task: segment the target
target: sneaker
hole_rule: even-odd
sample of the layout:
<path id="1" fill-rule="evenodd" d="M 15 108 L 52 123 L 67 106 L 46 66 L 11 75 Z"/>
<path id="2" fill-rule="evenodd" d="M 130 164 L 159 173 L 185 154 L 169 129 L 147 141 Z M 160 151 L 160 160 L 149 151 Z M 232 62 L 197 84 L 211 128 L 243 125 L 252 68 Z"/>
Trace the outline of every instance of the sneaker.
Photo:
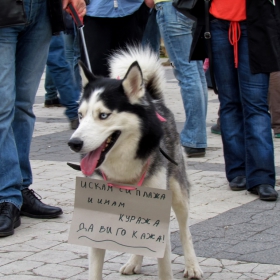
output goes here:
<path id="1" fill-rule="evenodd" d="M 219 127 L 218 124 L 216 124 L 212 126 L 211 129 L 211 133 L 221 135 L 220 125 Z"/>
<path id="2" fill-rule="evenodd" d="M 26 188 L 21 191 L 23 199 L 23 204 L 21 208 L 20 213 L 21 215 L 33 218 L 44 218 L 46 219 L 55 218 L 62 214 L 63 212 L 61 208 L 47 205 L 42 202 L 41 201 L 41 197 L 39 198 L 36 196 L 34 191 L 30 189 Z"/>
<path id="3" fill-rule="evenodd" d="M 21 222 L 19 209 L 13 204 L 8 202 L 2 202 L 4 203 L 0 203 L 0 237 L 4 237 L 15 234 L 14 233 L 14 228 L 16 228 L 20 226 Z"/>
<path id="4" fill-rule="evenodd" d="M 276 138 L 280 138 L 280 133 L 275 133 L 274 136 Z"/>
<path id="5" fill-rule="evenodd" d="M 61 106 L 59 98 L 54 98 L 56 99 L 46 100 L 45 99 L 44 105 L 46 108 L 53 107 L 62 107 L 62 104 Z"/>
<path id="6" fill-rule="evenodd" d="M 184 149 L 188 157 L 201 157 L 205 156 L 206 150 L 205 148 L 197 148 L 185 147 L 184 145 Z"/>
<path id="7" fill-rule="evenodd" d="M 70 123 L 70 127 L 72 130 L 76 130 L 78 128 L 79 124 L 79 119 L 73 119 L 75 120 L 71 120 Z"/>

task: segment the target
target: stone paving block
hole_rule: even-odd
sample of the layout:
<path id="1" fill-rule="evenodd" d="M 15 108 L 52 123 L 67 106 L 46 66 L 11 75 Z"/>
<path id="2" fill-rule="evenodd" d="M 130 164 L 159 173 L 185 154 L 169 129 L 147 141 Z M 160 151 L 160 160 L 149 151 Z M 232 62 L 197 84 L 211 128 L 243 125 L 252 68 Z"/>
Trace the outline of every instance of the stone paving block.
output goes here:
<path id="1" fill-rule="evenodd" d="M 114 262 L 108 261 L 104 263 L 104 270 L 106 270 L 114 272 L 119 272 L 120 269 L 123 264 L 121 264 L 117 262 Z"/>
<path id="2" fill-rule="evenodd" d="M 277 273 L 280 271 L 280 266 L 278 265 L 273 265 L 273 266 L 269 264 L 258 264 L 252 271 L 252 272 L 257 273 L 268 273 L 272 274 Z"/>
<path id="3" fill-rule="evenodd" d="M 67 241 L 63 243 L 61 243 L 53 247 L 52 246 L 52 250 L 61 251 L 66 252 L 64 251 L 71 252 L 78 254 L 80 256 L 84 256 L 88 254 L 88 247 L 86 246 L 81 246 L 73 244 L 67 243 Z"/>
<path id="4" fill-rule="evenodd" d="M 266 242 L 263 246 L 263 248 L 262 249 L 260 245 L 259 247 L 259 251 L 255 250 L 257 251 L 251 253 L 245 254 L 244 254 L 239 258 L 245 261 L 251 261 L 258 262 L 266 264 L 275 264 L 279 265 L 280 264 L 279 260 L 280 248 L 279 244 L 277 247 L 271 245 L 271 242 Z M 268 248 L 269 249 L 264 249 L 264 248 Z"/>
<path id="5" fill-rule="evenodd" d="M 128 279 L 130 280 L 136 280 L 140 279 L 141 275 L 129 275 L 129 276 L 118 274 L 120 273 L 112 273 L 104 277 L 103 278 L 103 279 L 110 280 L 117 280 L 115 279 L 122 280 L 130 278 Z"/>
<path id="6" fill-rule="evenodd" d="M 20 261 L 16 261 L 12 263 L 9 263 L 0 267 L 2 275 L 3 274 L 16 274 L 20 272 L 23 272 L 32 271 L 32 270 L 41 266 L 45 264 L 42 262 L 36 261 L 32 261 L 22 260 Z"/>
<path id="7" fill-rule="evenodd" d="M 24 259 L 24 258 L 29 256 L 33 254 L 33 252 L 27 252 L 23 251 L 19 252 L 14 252 L 13 250 L 12 254 L 9 250 L 9 252 L 6 252 L 2 251 L 1 253 L 1 257 L 5 259 L 9 259 L 15 261 Z"/>
<path id="8" fill-rule="evenodd" d="M 44 265 L 33 270 L 33 272 L 40 276 L 48 277 L 49 279 L 59 277 L 59 279 L 63 279 L 71 277 L 76 276 L 85 271 L 85 269 L 84 268 L 68 266 L 59 264 L 44 264 Z"/>
<path id="9" fill-rule="evenodd" d="M 88 270 L 88 257 L 86 254 L 86 256 L 82 258 L 81 256 L 78 258 L 77 259 L 63 262 L 60 263 L 63 265 L 75 267 L 80 267 L 86 269 L 84 270 Z"/>
<path id="10" fill-rule="evenodd" d="M 13 260 L 12 259 L 8 259 L 2 256 L 2 252 L 0 250 L 0 267 L 6 264 L 13 262 Z M 0 274 L 1 272 L 1 267 L 0 269 Z"/>
<path id="11" fill-rule="evenodd" d="M 206 259 L 200 262 L 200 265 L 203 266 L 219 267 L 222 267 L 223 266 L 220 260 L 214 259 L 208 258 L 210 259 Z"/>
<path id="12" fill-rule="evenodd" d="M 80 273 L 79 274 L 69 278 L 66 279 L 69 280 L 88 280 L 88 271 Z"/>
<path id="13" fill-rule="evenodd" d="M 207 277 L 204 279 L 219 280 L 233 280 L 238 279 L 243 275 L 240 273 L 224 272 L 220 273 L 221 272 L 217 273 L 213 273 L 211 274 Z"/>
<path id="14" fill-rule="evenodd" d="M 54 280 L 62 280 L 59 278 L 53 278 L 37 276 L 36 274 L 36 276 L 30 275 L 25 275 L 17 274 L 16 277 L 16 279 L 14 275 L 10 276 L 7 276 L 1 277 L 1 280 L 51 280 L 49 279 Z"/>
<path id="15" fill-rule="evenodd" d="M 67 251 L 46 250 L 45 250 L 38 253 L 36 253 L 30 256 L 25 258 L 25 260 L 36 261 L 34 260 L 39 260 L 42 262 L 52 264 L 56 264 L 70 260 L 74 260 L 79 258 L 79 254 L 74 253 Z"/>
<path id="16" fill-rule="evenodd" d="M 205 266 L 201 265 L 201 268 L 204 273 L 212 273 L 210 274 L 214 273 L 218 273 L 222 272 L 223 268 L 222 267 L 212 266 Z"/>
<path id="17" fill-rule="evenodd" d="M 269 278 L 269 280 L 279 280 L 280 278 L 280 273 L 278 273 L 274 275 Z"/>

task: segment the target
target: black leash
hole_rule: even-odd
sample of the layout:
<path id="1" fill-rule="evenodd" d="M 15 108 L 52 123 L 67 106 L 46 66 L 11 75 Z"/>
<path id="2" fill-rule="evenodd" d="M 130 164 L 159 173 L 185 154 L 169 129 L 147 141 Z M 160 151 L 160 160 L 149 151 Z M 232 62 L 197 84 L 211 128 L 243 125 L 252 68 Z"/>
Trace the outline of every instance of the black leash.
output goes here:
<path id="1" fill-rule="evenodd" d="M 81 171 L 81 168 L 79 164 L 75 164 L 73 163 L 67 162 L 67 165 L 74 169 L 74 170 Z"/>
<path id="2" fill-rule="evenodd" d="M 159 147 L 159 149 L 163 156 L 167 159 L 172 163 L 178 166 L 178 163 L 172 159 Z"/>

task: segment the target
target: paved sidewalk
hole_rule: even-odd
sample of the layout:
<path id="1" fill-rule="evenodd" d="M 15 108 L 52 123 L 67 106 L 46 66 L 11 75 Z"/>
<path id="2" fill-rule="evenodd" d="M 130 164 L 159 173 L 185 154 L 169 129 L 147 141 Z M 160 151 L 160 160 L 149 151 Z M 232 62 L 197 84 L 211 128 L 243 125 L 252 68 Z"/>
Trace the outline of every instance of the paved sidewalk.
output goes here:
<path id="1" fill-rule="evenodd" d="M 195 248 L 201 267 L 204 272 L 204 279 L 261 279 L 280 280 L 280 225 L 279 221 L 280 199 L 276 202 L 261 202 L 257 197 L 245 191 L 237 192 L 230 191 L 225 176 L 221 137 L 210 133 L 210 128 L 215 122 L 217 117 L 218 103 L 217 97 L 210 89 L 209 96 L 207 124 L 208 144 L 207 155 L 202 158 L 193 158 L 188 161 L 188 174 L 192 184 L 191 195 L 190 223 Z M 22 216 L 22 225 L 16 229 L 13 236 L 0 239 L 0 280 L 88 280 L 88 273 L 87 248 L 67 243 L 73 210 L 75 177 L 82 174 L 66 166 L 66 161 L 79 162 L 79 156 L 70 150 L 66 144 L 73 131 L 69 130 L 69 123 L 63 114 L 64 108 L 44 108 L 44 75 L 39 88 L 34 107 L 37 118 L 30 157 L 33 169 L 34 181 L 32 188 L 41 195 L 45 203 L 60 206 L 65 213 L 59 218 L 51 220 L 32 219 Z M 104 268 L 104 280 L 116 280 L 120 279 L 134 280 L 138 279 L 145 280 L 157 279 L 157 265 L 155 259 L 145 258 L 141 275 L 121 276 L 118 272 L 121 265 L 127 261 L 129 255 L 117 252 L 107 252 Z M 182 128 L 185 117 L 178 85 L 172 73 L 171 67 L 165 67 L 167 80 L 166 91 L 166 102 L 175 114 L 178 130 Z M 177 222 L 172 213 L 171 229 L 172 253 L 172 266 L 175 279 L 183 279 L 184 266 Z M 278 176 L 280 173 L 280 140 L 275 139 L 275 159 Z M 277 176 L 277 191 L 280 182 Z"/>

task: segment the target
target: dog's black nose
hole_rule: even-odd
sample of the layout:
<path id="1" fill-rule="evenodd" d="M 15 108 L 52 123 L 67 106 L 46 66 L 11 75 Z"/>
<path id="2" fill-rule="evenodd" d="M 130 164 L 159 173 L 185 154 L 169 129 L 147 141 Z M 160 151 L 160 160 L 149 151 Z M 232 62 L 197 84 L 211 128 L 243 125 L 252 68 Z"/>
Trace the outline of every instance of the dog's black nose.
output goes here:
<path id="1" fill-rule="evenodd" d="M 68 144 L 72 150 L 76 152 L 80 152 L 81 148 L 82 150 L 83 145 L 83 141 L 79 138 L 72 138 L 74 139 L 70 139 L 68 143 Z"/>

